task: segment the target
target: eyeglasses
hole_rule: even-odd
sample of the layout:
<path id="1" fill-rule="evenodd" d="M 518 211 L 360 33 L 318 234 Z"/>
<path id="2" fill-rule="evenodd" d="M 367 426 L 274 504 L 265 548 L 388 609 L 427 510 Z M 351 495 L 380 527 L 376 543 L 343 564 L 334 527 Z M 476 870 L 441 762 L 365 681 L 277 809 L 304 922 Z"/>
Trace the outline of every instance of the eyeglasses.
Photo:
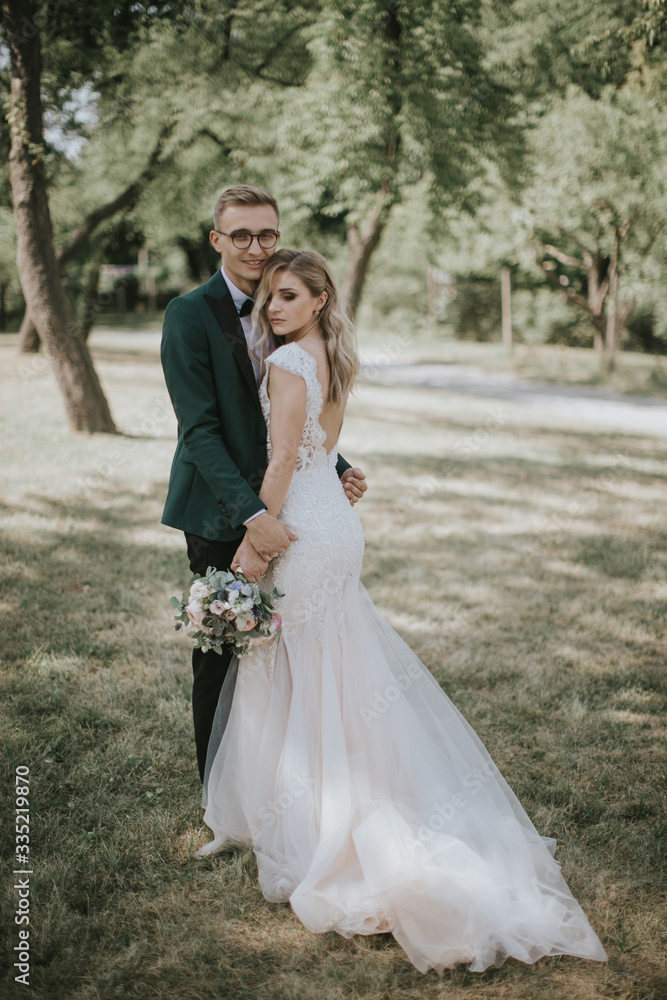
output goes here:
<path id="1" fill-rule="evenodd" d="M 213 231 L 231 238 L 233 245 L 238 249 L 247 249 L 251 247 L 253 239 L 257 239 L 259 246 L 264 249 L 269 249 L 275 246 L 280 235 L 280 232 L 272 231 L 264 231 L 258 234 L 253 234 L 246 232 L 236 232 L 231 234 L 216 230 Z"/>

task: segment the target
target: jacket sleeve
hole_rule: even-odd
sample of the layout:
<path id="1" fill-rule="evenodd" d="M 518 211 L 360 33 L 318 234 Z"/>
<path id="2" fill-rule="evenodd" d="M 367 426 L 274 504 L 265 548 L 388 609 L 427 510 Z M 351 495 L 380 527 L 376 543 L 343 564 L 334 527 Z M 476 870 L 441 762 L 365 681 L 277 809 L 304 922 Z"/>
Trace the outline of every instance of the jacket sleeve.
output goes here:
<path id="1" fill-rule="evenodd" d="M 339 454 L 338 459 L 336 466 L 336 472 L 339 477 L 348 469 L 352 466 Z"/>
<path id="2" fill-rule="evenodd" d="M 263 509 L 264 505 L 241 473 L 225 445 L 219 415 L 209 349 L 205 329 L 189 303 L 178 297 L 169 303 L 165 313 L 161 346 L 161 359 L 166 382 L 185 445 L 191 458 L 213 493 L 223 514 L 234 529 L 239 529 L 250 515 Z"/>

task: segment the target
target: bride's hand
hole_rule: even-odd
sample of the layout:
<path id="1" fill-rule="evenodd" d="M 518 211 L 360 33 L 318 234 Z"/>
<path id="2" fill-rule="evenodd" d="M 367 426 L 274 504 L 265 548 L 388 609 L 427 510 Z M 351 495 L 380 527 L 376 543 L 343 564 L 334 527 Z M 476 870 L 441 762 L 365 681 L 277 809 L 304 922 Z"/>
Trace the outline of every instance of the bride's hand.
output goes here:
<path id="1" fill-rule="evenodd" d="M 265 512 L 248 522 L 246 536 L 250 539 L 255 551 L 266 560 L 270 560 L 289 547 L 292 541 L 298 540 L 298 536 L 283 522 Z"/>
<path id="2" fill-rule="evenodd" d="M 231 568 L 232 572 L 240 568 L 248 580 L 251 582 L 259 584 L 268 566 L 268 561 L 261 556 L 254 547 L 246 534 L 243 539 L 236 552 L 231 564 Z"/>

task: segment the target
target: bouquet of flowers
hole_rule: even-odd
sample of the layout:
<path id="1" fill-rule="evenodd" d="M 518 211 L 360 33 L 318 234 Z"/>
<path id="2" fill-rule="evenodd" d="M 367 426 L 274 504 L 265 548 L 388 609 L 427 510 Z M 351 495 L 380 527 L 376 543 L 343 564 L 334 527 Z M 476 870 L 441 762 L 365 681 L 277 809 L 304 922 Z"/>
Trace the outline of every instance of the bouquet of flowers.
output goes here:
<path id="1" fill-rule="evenodd" d="M 195 646 L 206 651 L 212 649 L 221 655 L 223 644 L 232 644 L 237 657 L 248 655 L 254 646 L 267 642 L 281 630 L 281 617 L 274 609 L 272 601 L 285 595 L 275 587 L 268 593 L 261 590 L 257 584 L 249 583 L 241 570 L 233 572 L 208 567 L 205 576 L 194 575 L 188 591 L 184 592 L 181 600 L 173 596 L 170 603 L 174 608 L 174 630 L 181 630 L 194 640 Z"/>

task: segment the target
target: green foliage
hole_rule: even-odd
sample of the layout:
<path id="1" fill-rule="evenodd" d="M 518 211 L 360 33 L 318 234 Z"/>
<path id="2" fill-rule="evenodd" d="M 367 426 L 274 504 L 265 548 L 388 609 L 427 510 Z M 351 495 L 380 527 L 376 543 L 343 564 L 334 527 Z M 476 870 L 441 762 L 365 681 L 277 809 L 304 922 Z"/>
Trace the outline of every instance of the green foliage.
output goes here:
<path id="1" fill-rule="evenodd" d="M 664 310 L 656 305 L 662 300 L 660 275 L 666 261 L 665 224 L 667 220 L 667 195 L 664 166 L 667 155 L 667 115 L 661 103 L 643 87 L 629 84 L 619 90 L 608 87 L 597 100 L 572 84 L 563 97 L 554 96 L 530 132 L 525 182 L 519 190 L 509 191 L 495 170 L 490 169 L 481 186 L 485 200 L 473 218 L 450 212 L 446 218 L 448 233 L 437 262 L 441 268 L 459 278 L 497 282 L 501 265 L 512 267 L 515 287 L 544 285 L 544 276 L 540 264 L 549 245 L 576 262 L 589 253 L 599 260 L 603 279 L 616 234 L 620 239 L 622 296 L 653 307 L 655 331 L 665 328 Z M 514 321 L 520 339 L 591 344 L 593 327 L 574 309 L 564 308 L 541 294 L 529 308 L 526 294 L 515 301 Z M 487 309 L 483 287 L 469 290 L 451 311 L 453 327 L 463 336 L 472 335 L 487 339 L 500 329 L 497 302 Z M 551 265 L 564 287 L 585 300 L 588 293 L 587 278 L 582 268 L 555 260 Z M 634 343 L 651 344 L 651 334 Z"/>
<path id="2" fill-rule="evenodd" d="M 314 246 L 330 257 L 341 281 L 349 264 L 349 228 L 363 230 L 383 190 L 386 198 L 385 234 L 370 264 L 364 321 L 416 325 L 426 316 L 426 273 L 430 263 L 466 280 L 497 282 L 499 267 L 507 263 L 525 294 L 514 312 L 525 317 L 525 337 L 579 336 L 579 318 L 564 321 L 561 303 L 530 305 L 531 287 L 545 284 L 535 256 L 546 242 L 576 256 L 582 244 L 608 255 L 612 218 L 630 224 L 623 252 L 624 280 L 658 332 L 667 324 L 662 296 L 664 195 L 659 166 L 664 161 L 665 5 L 654 0 L 616 0 L 611 4 L 549 3 L 545 0 L 417 0 L 410 2 L 375 0 L 237 0 L 106 6 L 49 5 L 38 15 L 44 46 L 44 104 L 51 142 L 47 153 L 56 244 L 63 245 L 86 214 L 115 197 L 144 168 L 164 128 L 170 126 L 155 178 L 125 212 L 126 220 L 111 219 L 96 232 L 97 245 L 117 246 L 121 231 L 132 230 L 164 283 L 181 288 L 207 278 L 218 262 L 208 243 L 212 206 L 221 188 L 240 181 L 266 185 L 280 199 L 284 245 Z M 83 286 L 95 248 L 92 242 L 69 267 L 68 281 L 75 298 Z M 0 266 L 11 288 L 18 287 L 10 236 L 0 252 Z M 559 271 L 585 296 L 581 275 L 559 264 Z M 6 180 L 0 183 L 0 204 L 11 205 Z M 487 311 L 489 338 L 495 328 Z"/>
<path id="3" fill-rule="evenodd" d="M 399 201 L 404 189 L 426 179 L 435 203 L 468 204 L 472 199 L 471 179 L 480 168 L 480 156 L 497 154 L 506 161 L 516 136 L 511 127 L 512 108 L 507 93 L 486 69 L 477 31 L 481 5 L 475 0 L 454 4 L 433 0 L 407 4 L 367 0 L 361 3 L 328 2 L 310 35 L 309 50 L 314 60 L 307 87 L 278 95 L 278 132 L 275 152 L 283 175 L 278 180 L 282 200 L 305 222 L 314 213 L 333 220 L 344 218 L 349 225 L 364 219 L 382 185 Z"/>
<path id="4" fill-rule="evenodd" d="M 427 274 L 429 265 L 433 263 L 433 245 L 429 229 L 431 218 L 428 206 L 428 181 L 404 189 L 401 201 L 394 207 L 382 241 L 372 261 L 362 308 L 359 315 L 359 324 L 367 328 L 378 328 L 399 332 L 420 333 L 426 326 L 427 298 Z"/>
<path id="5" fill-rule="evenodd" d="M 599 97 L 605 86 L 622 87 L 631 69 L 631 50 L 629 39 L 632 26 L 645 9 L 642 0 L 614 0 L 610 2 L 585 4 L 578 0 L 561 0 L 557 5 L 547 0 L 515 0 L 508 4 L 488 3 L 485 7 L 484 34 L 489 50 L 489 59 L 511 89 L 537 108 L 543 99 L 564 94 L 572 83 L 593 98 Z"/>
<path id="6" fill-rule="evenodd" d="M 555 102 L 535 131 L 533 141 L 533 182 L 525 198 L 536 228 L 549 232 L 560 232 L 577 244 L 610 252 L 613 226 L 626 227 L 628 248 L 639 258 L 646 256 L 656 242 L 667 215 L 667 182 L 664 171 L 667 148 L 667 112 L 642 94 L 629 90 L 606 92 L 600 100 L 594 101 L 576 88 L 570 88 L 562 101 Z"/>

